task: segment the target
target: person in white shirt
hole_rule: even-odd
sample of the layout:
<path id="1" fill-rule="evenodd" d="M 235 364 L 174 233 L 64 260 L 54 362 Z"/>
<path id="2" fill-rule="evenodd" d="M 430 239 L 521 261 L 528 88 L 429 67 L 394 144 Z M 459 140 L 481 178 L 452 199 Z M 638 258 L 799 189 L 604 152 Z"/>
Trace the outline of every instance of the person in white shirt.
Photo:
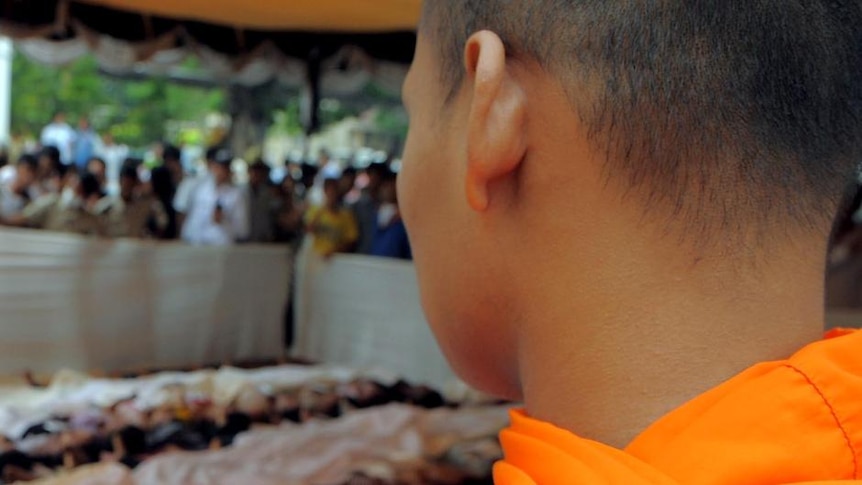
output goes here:
<path id="1" fill-rule="evenodd" d="M 59 111 L 54 117 L 53 121 L 43 129 L 40 138 L 40 142 L 43 147 L 53 146 L 59 150 L 62 163 L 67 165 L 73 163 L 73 150 L 77 135 L 75 130 L 66 122 L 65 114 Z"/>
<path id="2" fill-rule="evenodd" d="M 211 177 L 198 185 L 189 199 L 189 205 L 186 212 L 187 217 L 182 229 L 183 239 L 190 244 L 218 246 L 232 245 L 248 237 L 249 232 L 248 203 L 245 191 L 233 184 L 231 169 L 232 156 L 225 150 L 219 150 L 210 162 Z"/>
<path id="3" fill-rule="evenodd" d="M 97 149 L 97 155 L 106 162 L 106 177 L 107 179 L 106 190 L 109 195 L 115 196 L 119 194 L 119 185 L 120 173 L 124 162 L 129 154 L 129 150 L 128 146 L 116 144 L 112 135 L 106 133 L 101 144 Z"/>
<path id="4" fill-rule="evenodd" d="M 20 157 L 16 165 L 14 166 L 15 174 L 14 178 L 7 184 L 0 185 L 0 224 L 18 218 L 23 212 L 26 206 L 35 198 L 33 190 L 37 180 L 38 161 L 34 155 L 25 154 Z"/>
<path id="5" fill-rule="evenodd" d="M 212 167 L 215 157 L 219 155 L 220 149 L 216 148 L 211 148 L 206 151 L 205 169 L 196 173 L 190 173 L 184 176 L 180 182 L 174 185 L 172 200 L 172 205 L 176 213 L 177 224 L 180 228 L 180 235 L 185 240 L 183 229 L 190 210 L 193 197 L 199 187 L 209 181 L 212 177 Z M 169 170 L 165 168 L 169 173 L 173 173 L 173 170 Z"/>

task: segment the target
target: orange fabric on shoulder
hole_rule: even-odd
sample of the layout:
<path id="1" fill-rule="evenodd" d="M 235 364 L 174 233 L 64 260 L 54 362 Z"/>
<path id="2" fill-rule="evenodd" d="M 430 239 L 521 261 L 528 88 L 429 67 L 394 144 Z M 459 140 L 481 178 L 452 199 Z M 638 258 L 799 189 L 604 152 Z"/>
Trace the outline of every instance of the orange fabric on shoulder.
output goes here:
<path id="1" fill-rule="evenodd" d="M 506 458 L 495 466 L 494 475 L 496 485 L 592 484 L 763 485 L 862 483 L 862 332 L 843 331 L 830 334 L 829 339 L 810 345 L 786 361 L 759 364 L 681 407 L 655 423 L 623 451 L 581 438 L 552 425 L 529 418 L 522 412 L 512 412 L 512 425 L 500 434 Z"/>

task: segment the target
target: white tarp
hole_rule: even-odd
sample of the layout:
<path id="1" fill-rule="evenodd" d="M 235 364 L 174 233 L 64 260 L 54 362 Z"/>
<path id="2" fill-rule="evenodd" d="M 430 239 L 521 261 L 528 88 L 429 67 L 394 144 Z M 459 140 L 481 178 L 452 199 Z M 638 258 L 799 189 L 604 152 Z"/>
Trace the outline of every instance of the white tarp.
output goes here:
<path id="1" fill-rule="evenodd" d="M 397 404 L 357 411 L 332 421 L 311 421 L 300 425 L 286 424 L 268 429 L 255 430 L 240 436 L 234 446 L 219 451 L 168 454 L 146 462 L 133 473 L 136 485 L 180 484 L 191 485 L 253 484 L 258 485 L 302 485 L 347 483 L 355 472 L 390 483 L 422 483 L 426 481 L 409 472 L 421 470 L 423 464 L 441 458 L 446 451 L 459 444 L 483 439 L 493 439 L 506 424 L 508 410 L 504 407 L 426 410 Z"/>
<path id="2" fill-rule="evenodd" d="M 412 264 L 396 260 L 348 255 L 340 255 L 325 261 L 310 252 L 306 243 L 297 260 L 297 282 L 295 295 L 296 315 L 296 339 L 293 355 L 315 361 L 364 367 L 375 366 L 393 370 L 413 382 L 422 382 L 439 389 L 450 389 L 457 380 L 438 347 L 425 319 L 420 303 L 415 271 Z"/>
<path id="3" fill-rule="evenodd" d="M 426 483 L 420 473 L 423 468 L 433 468 L 436 462 L 454 450 L 461 448 L 465 457 L 475 456 L 476 465 L 498 458 L 500 451 L 493 439 L 507 423 L 507 409 L 503 407 L 489 407 L 427 410 L 400 405 L 390 405 L 354 412 L 336 420 L 308 422 L 302 425 L 285 424 L 280 426 L 253 430 L 239 437 L 233 447 L 215 451 L 192 453 L 170 453 L 149 460 L 133 472 L 116 465 L 108 464 L 85 468 L 63 476 L 37 483 L 48 485 L 118 484 L 129 485 L 234 485 L 302 485 L 347 483 L 354 473 L 360 472 L 367 477 L 393 483 Z M 475 471 L 481 474 L 490 472 L 486 469 Z"/>
<path id="4" fill-rule="evenodd" d="M 88 239 L 72 235 L 0 228 L 0 373 L 11 374 L 28 368 L 38 372 L 53 372 L 62 368 L 85 370 L 110 370 L 197 365 L 238 360 L 275 358 L 283 356 L 284 309 L 287 300 L 290 265 L 286 248 L 249 246 L 226 248 L 203 248 L 153 242 L 124 240 L 114 241 Z"/>
<path id="5" fill-rule="evenodd" d="M 73 416 L 106 409 L 123 401 L 142 411 L 155 409 L 175 401 L 176 397 L 193 395 L 198 398 L 211 400 L 217 406 L 228 406 L 250 388 L 266 394 L 275 394 L 315 385 L 333 386 L 348 383 L 358 379 L 370 379 L 391 387 L 400 377 L 383 369 L 360 369 L 332 366 L 307 366 L 285 365 L 250 370 L 225 367 L 218 370 L 200 370 L 192 372 L 164 372 L 131 379 L 98 379 L 68 370 L 57 372 L 47 388 L 34 388 L 22 386 L 0 387 L 0 435 L 15 440 L 20 440 L 27 429 L 54 416 Z M 472 397 L 461 395 L 448 396 L 453 401 L 461 401 Z"/>

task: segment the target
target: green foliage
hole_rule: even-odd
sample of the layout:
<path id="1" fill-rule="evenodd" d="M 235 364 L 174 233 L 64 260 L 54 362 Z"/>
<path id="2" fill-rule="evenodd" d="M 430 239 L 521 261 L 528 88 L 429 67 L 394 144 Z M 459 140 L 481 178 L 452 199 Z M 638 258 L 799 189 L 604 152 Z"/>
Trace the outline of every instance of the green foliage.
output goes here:
<path id="1" fill-rule="evenodd" d="M 16 52 L 13 61 L 12 110 L 12 132 L 35 138 L 58 110 L 65 112 L 71 124 L 80 116 L 89 117 L 94 128 L 101 133 L 110 132 L 117 141 L 137 147 L 145 146 L 157 140 L 167 139 L 176 142 L 181 133 L 168 133 L 167 128 L 171 122 L 202 122 L 207 114 L 223 110 L 225 102 L 225 90 L 218 88 L 201 88 L 175 84 L 165 78 L 156 78 L 140 81 L 132 81 L 101 75 L 96 62 L 92 57 L 86 56 L 67 66 L 59 69 L 38 64 Z"/>
<path id="2" fill-rule="evenodd" d="M 283 109 L 278 109 L 273 112 L 273 122 L 269 129 L 272 134 L 284 134 L 290 136 L 298 136 L 302 134 L 304 130 L 302 125 L 300 111 L 300 102 L 298 97 L 292 97 L 287 102 Z"/>

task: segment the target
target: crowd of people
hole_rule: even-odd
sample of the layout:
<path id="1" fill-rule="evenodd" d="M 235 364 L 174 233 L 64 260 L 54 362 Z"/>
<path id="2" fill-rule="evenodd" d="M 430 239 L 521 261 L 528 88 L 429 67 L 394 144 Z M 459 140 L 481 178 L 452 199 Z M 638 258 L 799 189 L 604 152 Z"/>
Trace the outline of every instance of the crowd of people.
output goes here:
<path id="1" fill-rule="evenodd" d="M 336 253 L 355 253 L 405 259 L 411 259 L 410 247 L 397 204 L 396 175 L 386 163 L 374 164 L 360 171 L 344 161 L 334 161 L 323 151 L 317 163 L 288 164 L 276 181 L 271 166 L 261 159 L 250 164 L 238 163 L 229 150 L 217 146 L 206 151 L 204 168 L 196 172 L 188 170 L 179 148 L 168 144 L 159 145 L 155 167 L 129 156 L 118 162 L 110 144 L 96 143 L 99 139 L 84 119 L 76 132 L 60 114 L 44 129 L 38 150 L 21 155 L 15 163 L 0 168 L 0 224 L 108 238 L 178 239 L 193 245 L 221 246 L 245 243 L 278 243 L 296 246 L 307 234 L 312 240 L 312 248 L 325 259 Z M 237 178 L 237 165 L 248 172 Z M 247 179 L 247 183 L 237 184 L 236 179 Z"/>

